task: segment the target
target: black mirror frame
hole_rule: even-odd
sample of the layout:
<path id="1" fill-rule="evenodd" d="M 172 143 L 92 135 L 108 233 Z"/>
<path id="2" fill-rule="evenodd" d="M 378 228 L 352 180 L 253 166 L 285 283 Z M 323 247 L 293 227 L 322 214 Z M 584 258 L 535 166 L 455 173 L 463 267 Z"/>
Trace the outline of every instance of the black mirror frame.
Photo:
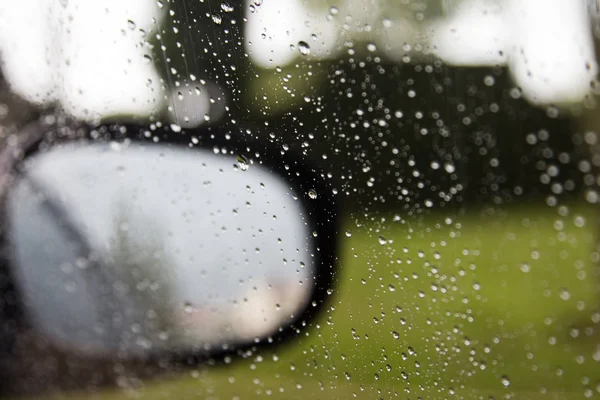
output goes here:
<path id="1" fill-rule="evenodd" d="M 251 130 L 235 125 L 206 126 L 193 129 L 179 129 L 172 126 L 124 124 L 117 123 L 94 126 L 51 115 L 29 125 L 17 136 L 9 138 L 0 154 L 0 213 L 2 223 L 0 227 L 0 290 L 4 298 L 0 299 L 0 368 L 4 365 L 1 359 L 12 351 L 19 325 L 32 327 L 12 272 L 14 267 L 6 236 L 8 223 L 5 206 L 7 194 L 19 175 L 20 164 L 27 158 L 40 151 L 44 151 L 57 144 L 74 141 L 115 142 L 148 142 L 195 148 L 212 148 L 221 153 L 244 157 L 251 163 L 257 163 L 283 178 L 298 195 L 298 201 L 303 201 L 316 242 L 314 289 L 305 308 L 297 314 L 292 322 L 270 337 L 247 344 L 232 344 L 220 348 L 200 349 L 191 352 L 185 351 L 163 352 L 149 355 L 142 360 L 132 360 L 139 364 L 155 366 L 168 369 L 195 365 L 228 363 L 236 357 L 246 358 L 265 349 L 276 347 L 298 336 L 309 326 L 311 321 L 326 308 L 336 278 L 337 218 L 337 209 L 332 189 L 323 175 L 292 155 L 252 136 Z M 112 361 L 123 363 L 129 362 L 115 357 Z M 308 192 L 316 192 L 316 197 Z"/>

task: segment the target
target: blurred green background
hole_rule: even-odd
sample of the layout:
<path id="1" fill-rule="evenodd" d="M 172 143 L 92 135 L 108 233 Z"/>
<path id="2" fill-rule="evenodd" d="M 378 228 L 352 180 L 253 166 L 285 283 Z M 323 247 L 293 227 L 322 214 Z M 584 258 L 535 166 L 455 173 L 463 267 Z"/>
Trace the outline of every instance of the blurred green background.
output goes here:
<path id="1" fill-rule="evenodd" d="M 599 331 L 600 317 L 598 252 L 592 250 L 596 241 L 597 215 L 590 207 L 567 204 L 552 209 L 527 206 L 475 209 L 466 213 L 440 212 L 398 219 L 393 213 L 345 218 L 339 278 L 328 309 L 305 333 L 278 349 L 254 355 L 246 360 L 235 359 L 231 365 L 199 366 L 167 378 L 140 381 L 133 377 L 120 389 L 49 397 L 59 399 L 84 398 L 95 399 L 226 399 L 291 398 L 339 399 L 346 398 L 457 398 L 576 399 L 597 396 L 600 392 L 598 365 L 600 360 Z"/>

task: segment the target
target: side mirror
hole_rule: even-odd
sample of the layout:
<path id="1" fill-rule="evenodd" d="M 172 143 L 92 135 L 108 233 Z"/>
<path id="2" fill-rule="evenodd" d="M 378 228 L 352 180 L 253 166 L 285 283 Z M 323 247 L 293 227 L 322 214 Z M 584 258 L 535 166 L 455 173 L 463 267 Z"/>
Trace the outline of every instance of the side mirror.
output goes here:
<path id="1" fill-rule="evenodd" d="M 173 132 L 165 128 L 152 131 L 140 126 L 109 126 L 57 130 L 51 126 L 34 133 L 29 144 L 5 153 L 3 174 L 12 176 L 2 192 L 4 218 L 3 238 L 7 248 L 5 265 L 18 301 L 14 317 L 62 353 L 90 360 L 113 360 L 150 363 L 167 358 L 173 362 L 197 363 L 279 342 L 298 333 L 323 305 L 334 278 L 336 213 L 329 189 L 321 176 L 303 164 L 260 143 L 225 141 L 226 132 Z"/>

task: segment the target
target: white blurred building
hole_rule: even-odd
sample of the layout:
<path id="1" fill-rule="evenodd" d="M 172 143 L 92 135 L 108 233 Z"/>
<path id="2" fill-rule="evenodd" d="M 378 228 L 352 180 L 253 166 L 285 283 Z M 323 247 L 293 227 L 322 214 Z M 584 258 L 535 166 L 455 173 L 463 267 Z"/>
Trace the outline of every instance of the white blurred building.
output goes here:
<path id="1" fill-rule="evenodd" d="M 417 21 L 413 12 L 406 12 L 411 3 L 391 7 L 380 0 L 341 0 L 333 7 L 318 6 L 298 0 L 266 0 L 259 6 L 248 0 L 245 33 L 245 46 L 252 62 L 263 68 L 283 67 L 302 57 L 298 44 L 303 41 L 310 49 L 301 52 L 314 60 L 338 57 L 348 42 L 374 50 L 400 63 L 408 50 L 414 60 L 432 53 L 450 65 L 506 65 L 510 70 L 516 83 L 531 102 L 542 105 L 580 102 L 590 93 L 590 81 L 595 79 L 597 70 L 588 5 L 592 0 L 444 0 L 446 15 L 440 18 Z M 210 108 L 205 93 L 181 104 L 163 90 L 161 80 L 148 56 L 145 40 L 153 35 L 165 14 L 155 0 L 109 0 L 98 2 L 83 0 L 22 0 L 0 2 L 0 49 L 4 73 L 15 91 L 30 101 L 43 104 L 58 103 L 78 118 L 90 119 L 117 114 L 147 115 L 165 108 L 167 102 L 185 116 L 178 123 L 187 126 L 202 123 Z"/>

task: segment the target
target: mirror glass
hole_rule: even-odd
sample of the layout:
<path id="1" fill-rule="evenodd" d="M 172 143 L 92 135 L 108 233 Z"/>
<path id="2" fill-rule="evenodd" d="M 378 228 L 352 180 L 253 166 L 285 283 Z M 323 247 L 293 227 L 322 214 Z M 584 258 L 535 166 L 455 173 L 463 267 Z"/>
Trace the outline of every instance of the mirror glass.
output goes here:
<path id="1" fill-rule="evenodd" d="M 9 238 L 18 286 L 23 293 L 30 320 L 56 345 L 74 351 L 105 355 L 116 354 L 137 355 L 156 350 L 212 350 L 267 337 L 275 333 L 305 308 L 315 284 L 314 238 L 309 217 L 301 199 L 310 197 L 305 193 L 295 193 L 288 181 L 263 167 L 236 156 L 217 154 L 211 149 L 194 149 L 155 144 L 89 143 L 57 146 L 29 157 L 8 199 Z"/>

